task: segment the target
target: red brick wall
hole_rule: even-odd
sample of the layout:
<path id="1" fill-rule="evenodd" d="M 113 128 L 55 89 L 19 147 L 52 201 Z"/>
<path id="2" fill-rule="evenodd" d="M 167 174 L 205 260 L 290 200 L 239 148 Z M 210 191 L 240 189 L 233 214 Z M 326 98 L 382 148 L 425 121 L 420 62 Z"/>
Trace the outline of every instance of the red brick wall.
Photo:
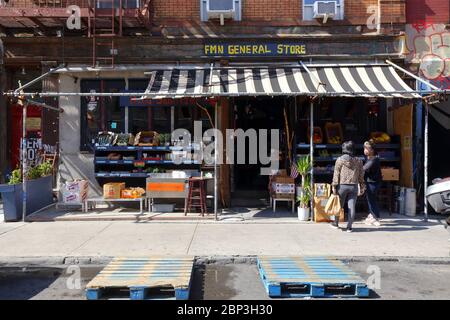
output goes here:
<path id="1" fill-rule="evenodd" d="M 243 22 L 272 21 L 271 25 L 275 25 L 280 22 L 286 22 L 294 24 L 316 24 L 316 22 L 302 22 L 302 0 L 243 0 L 242 15 Z M 177 20 L 194 21 L 199 22 L 200 16 L 200 8 L 199 0 L 153 0 L 154 16 L 156 21 L 169 20 Z M 370 6 L 378 7 L 378 0 L 345 0 L 345 19 L 348 24 L 365 24 L 371 13 L 366 12 Z M 405 0 L 381 0 L 382 23 L 405 23 Z M 413 0 L 416 1 L 433 1 L 431 0 Z"/>
<path id="2" fill-rule="evenodd" d="M 296 20 L 302 18 L 302 9 L 301 0 L 243 0 L 242 15 L 243 21 L 256 20 Z"/>
<path id="3" fill-rule="evenodd" d="M 407 0 L 406 14 L 407 22 L 412 23 L 420 22 L 424 21 L 436 23 L 441 23 L 450 24 L 450 0 Z"/>
<path id="4" fill-rule="evenodd" d="M 158 20 L 160 19 L 189 20 L 200 20 L 200 0 L 152 0 L 153 4 L 154 14 L 154 18 Z"/>

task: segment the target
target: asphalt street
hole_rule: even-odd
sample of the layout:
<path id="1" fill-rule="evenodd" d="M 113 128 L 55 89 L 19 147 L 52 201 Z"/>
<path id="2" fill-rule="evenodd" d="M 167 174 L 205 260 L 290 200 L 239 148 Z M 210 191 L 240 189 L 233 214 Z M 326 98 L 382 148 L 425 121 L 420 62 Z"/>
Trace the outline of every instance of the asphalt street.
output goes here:
<path id="1" fill-rule="evenodd" d="M 349 262 L 349 267 L 360 274 L 363 279 L 367 280 L 371 273 L 367 271 L 375 266 L 380 272 L 380 280 L 376 289 L 370 291 L 370 299 L 450 299 L 450 261 L 413 261 L 384 261 L 365 259 L 365 260 Z M 23 299 L 52 300 L 85 299 L 84 290 L 87 283 L 101 270 L 102 266 L 98 265 L 79 266 L 81 279 L 79 288 L 73 278 L 74 268 L 67 269 L 68 266 L 42 267 L 38 266 L 28 267 L 12 267 L 0 269 L 0 299 Z M 248 263 L 213 263 L 196 265 L 194 272 L 190 298 L 198 300 L 223 299 L 229 300 L 240 299 L 248 299 L 265 300 L 269 299 L 259 278 L 256 264 Z"/>

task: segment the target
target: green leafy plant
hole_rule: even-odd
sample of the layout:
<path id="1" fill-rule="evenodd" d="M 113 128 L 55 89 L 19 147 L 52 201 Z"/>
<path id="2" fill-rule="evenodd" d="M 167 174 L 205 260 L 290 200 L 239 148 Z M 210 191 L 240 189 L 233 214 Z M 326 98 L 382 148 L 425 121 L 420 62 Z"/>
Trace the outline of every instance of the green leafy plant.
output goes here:
<path id="1" fill-rule="evenodd" d="M 50 161 L 46 161 L 39 165 L 41 173 L 41 177 L 44 177 L 52 174 L 53 169 L 52 165 Z"/>
<path id="2" fill-rule="evenodd" d="M 297 197 L 297 201 L 299 202 L 301 208 L 309 208 L 312 193 L 311 192 L 311 188 L 308 186 L 306 186 L 303 190 L 302 188 L 301 194 Z"/>
<path id="3" fill-rule="evenodd" d="M 33 167 L 30 167 L 27 172 L 27 179 L 32 180 L 47 176 L 52 174 L 52 167 L 51 163 L 48 161 Z M 15 184 L 22 183 L 22 170 L 18 168 L 13 171 L 12 171 L 8 184 Z"/>
<path id="4" fill-rule="evenodd" d="M 22 183 L 22 173 L 20 169 L 18 168 L 14 170 L 13 170 L 11 174 L 10 178 L 8 182 L 8 184 L 12 185 L 14 184 L 18 184 Z"/>
<path id="5" fill-rule="evenodd" d="M 301 177 L 301 194 L 297 198 L 300 204 L 300 208 L 309 208 L 312 194 L 311 189 L 311 181 L 310 174 L 312 166 L 311 165 L 310 156 L 308 155 L 306 156 L 301 156 L 297 161 L 297 170 Z"/>

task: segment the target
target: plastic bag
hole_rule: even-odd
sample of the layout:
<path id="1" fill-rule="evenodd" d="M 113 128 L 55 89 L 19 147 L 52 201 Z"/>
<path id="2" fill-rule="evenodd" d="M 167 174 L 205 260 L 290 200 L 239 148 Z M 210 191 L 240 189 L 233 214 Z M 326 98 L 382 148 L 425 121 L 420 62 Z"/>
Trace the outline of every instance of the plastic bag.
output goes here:
<path id="1" fill-rule="evenodd" d="M 342 208 L 340 203 L 340 199 L 338 195 L 332 194 L 329 198 L 325 207 L 325 211 L 327 215 L 332 216 L 339 216 Z"/>

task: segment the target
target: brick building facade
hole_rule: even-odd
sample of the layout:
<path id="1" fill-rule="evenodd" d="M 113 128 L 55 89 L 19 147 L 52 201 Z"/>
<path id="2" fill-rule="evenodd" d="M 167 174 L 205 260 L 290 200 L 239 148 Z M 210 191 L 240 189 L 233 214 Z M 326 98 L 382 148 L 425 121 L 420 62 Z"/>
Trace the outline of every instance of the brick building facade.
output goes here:
<path id="1" fill-rule="evenodd" d="M 131 65 L 137 68 L 150 64 L 216 63 L 220 64 L 235 63 L 278 63 L 282 62 L 297 63 L 301 60 L 312 62 L 347 63 L 379 63 L 388 59 L 403 64 L 401 36 L 405 30 L 407 0 L 339 0 L 339 5 L 343 10 L 342 19 L 328 19 L 325 24 L 323 19 L 305 18 L 307 9 L 310 13 L 315 0 L 242 0 L 241 21 L 226 20 L 222 26 L 217 19 L 201 22 L 201 0 L 139 0 L 139 9 L 127 9 L 123 11 L 123 20 L 116 15 L 113 19 L 122 22 L 122 31 L 113 37 L 115 51 L 113 65 L 123 67 Z M 95 35 L 92 26 L 98 24 L 104 29 L 111 19 L 105 12 L 96 18 L 85 0 L 73 0 L 74 4 L 78 3 L 81 9 L 81 30 L 68 30 L 65 26 L 68 15 L 64 8 L 73 2 L 62 2 L 60 6 L 38 7 L 30 0 L 10 0 L 8 5 L 0 9 L 0 34 L 7 52 L 4 63 L 7 76 L 7 89 L 14 89 L 16 76 L 20 78 L 22 69 L 44 71 L 51 65 L 65 64 L 86 68 L 95 65 L 96 59 L 93 52 L 99 57 L 106 57 L 108 50 L 96 48 Z M 44 115 L 43 123 L 49 124 L 44 131 L 44 139 L 66 145 L 66 164 L 72 165 L 67 175 L 80 171 L 85 162 L 93 161 L 87 156 L 78 154 L 81 146 L 79 132 L 70 132 L 74 127 L 80 129 L 80 116 L 77 112 L 83 101 L 71 99 L 59 99 L 60 103 L 76 106 L 72 109 L 73 113 L 64 113 L 61 117 L 70 123 L 63 128 L 69 132 L 53 140 L 52 134 L 63 127 L 52 118 L 46 120 Z M 306 47 L 305 53 L 301 55 L 257 56 L 240 55 L 232 56 L 209 55 L 204 52 L 205 44 L 230 44 L 245 46 L 249 44 L 281 45 L 300 44 Z M 102 70 L 61 76 L 48 85 L 59 90 L 80 90 L 80 82 L 90 79 L 111 79 L 120 77 L 119 69 Z M 125 78 L 132 79 L 144 76 L 142 71 L 128 71 Z"/>

